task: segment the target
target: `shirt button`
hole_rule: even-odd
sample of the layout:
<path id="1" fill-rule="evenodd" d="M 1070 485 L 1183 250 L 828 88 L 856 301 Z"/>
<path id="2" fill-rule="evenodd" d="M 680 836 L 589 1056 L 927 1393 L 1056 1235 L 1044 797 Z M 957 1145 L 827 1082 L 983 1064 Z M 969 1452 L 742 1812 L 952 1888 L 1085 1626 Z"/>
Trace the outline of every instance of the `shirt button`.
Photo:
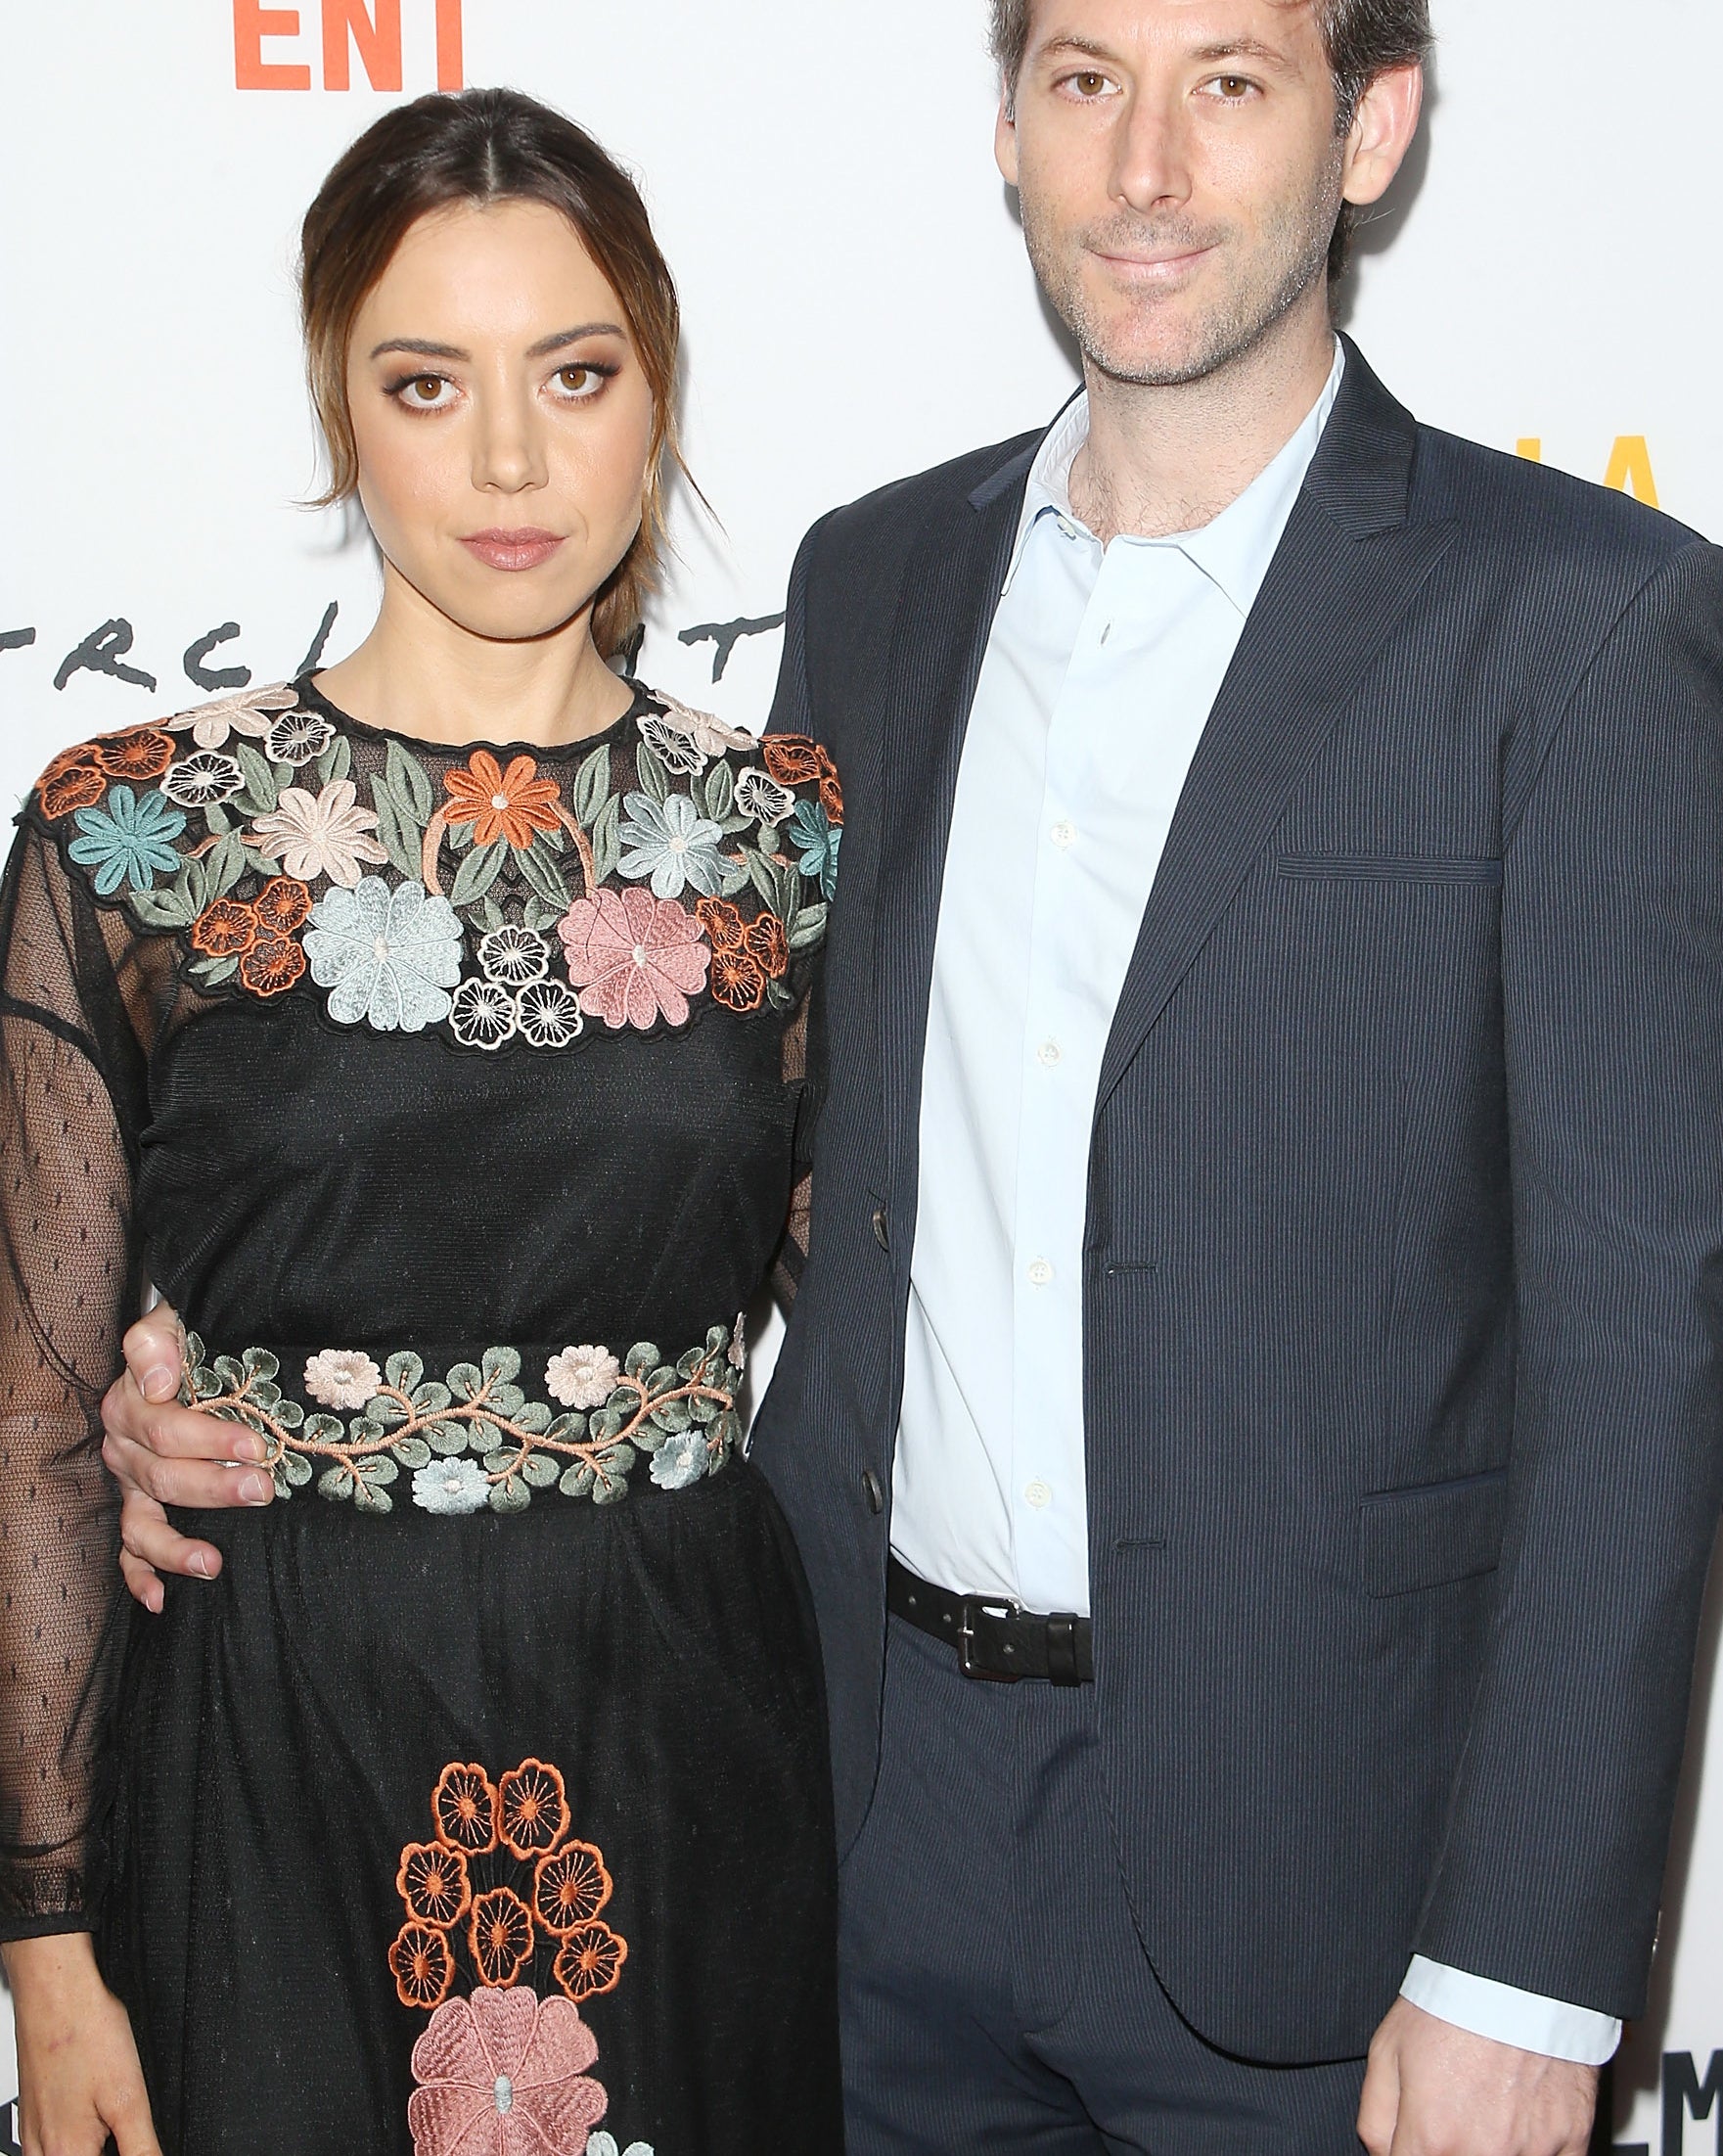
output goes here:
<path id="1" fill-rule="evenodd" d="M 1062 515 L 1057 518 L 1058 528 L 1068 539 L 1074 539 L 1077 535 L 1076 528 L 1070 519 Z"/>
<path id="2" fill-rule="evenodd" d="M 1043 1042 L 1037 1051 L 1038 1060 L 1045 1067 L 1052 1069 L 1062 1062 L 1062 1050 L 1056 1041 L 1050 1039 Z"/>
<path id="3" fill-rule="evenodd" d="M 1075 839 L 1074 827 L 1067 821 L 1062 819 L 1054 824 L 1050 834 L 1053 844 L 1061 849 L 1068 849 Z"/>
<path id="4" fill-rule="evenodd" d="M 1054 1266 L 1046 1260 L 1038 1260 L 1029 1264 L 1027 1276 L 1030 1283 L 1037 1288 L 1044 1288 L 1054 1280 Z"/>
<path id="5" fill-rule="evenodd" d="M 1029 1483 L 1024 1491 L 1025 1500 L 1035 1510 L 1045 1510 L 1051 1503 L 1053 1494 L 1048 1485 L 1038 1478 Z"/>

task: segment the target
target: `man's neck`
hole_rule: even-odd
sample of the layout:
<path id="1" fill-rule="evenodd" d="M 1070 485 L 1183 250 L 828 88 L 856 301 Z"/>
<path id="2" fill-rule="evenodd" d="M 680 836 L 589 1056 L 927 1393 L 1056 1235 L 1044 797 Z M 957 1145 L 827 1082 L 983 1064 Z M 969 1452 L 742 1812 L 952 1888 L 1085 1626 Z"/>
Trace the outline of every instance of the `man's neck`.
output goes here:
<path id="1" fill-rule="evenodd" d="M 1071 505 L 1103 542 L 1122 533 L 1155 538 L 1202 528 L 1238 499 L 1285 447 L 1315 407 L 1334 366 L 1334 340 L 1324 293 L 1320 309 L 1299 309 L 1239 359 L 1195 383 L 1165 389 L 1123 382 L 1085 362 L 1090 404 L 1088 438 L 1071 471 Z"/>

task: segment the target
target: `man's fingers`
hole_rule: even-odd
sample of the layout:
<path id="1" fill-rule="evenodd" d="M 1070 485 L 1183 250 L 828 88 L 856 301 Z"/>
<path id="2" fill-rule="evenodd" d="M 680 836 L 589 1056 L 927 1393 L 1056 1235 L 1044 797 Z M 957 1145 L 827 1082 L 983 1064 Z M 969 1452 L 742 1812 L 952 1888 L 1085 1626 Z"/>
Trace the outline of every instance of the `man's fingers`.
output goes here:
<path id="1" fill-rule="evenodd" d="M 212 1460 L 169 1457 L 110 1434 L 103 1445 L 103 1459 L 128 1495 L 135 1490 L 162 1504 L 192 1509 L 216 1510 L 266 1504 L 273 1498 L 273 1481 L 266 1467 L 231 1467 Z"/>
<path id="2" fill-rule="evenodd" d="M 1380 2042 L 1372 2048 L 1357 2124 L 1357 2136 L 1370 2156 L 1389 2156 L 1393 2146 L 1399 2107 L 1400 2087 L 1396 2055 L 1390 2046 Z"/>
<path id="3" fill-rule="evenodd" d="M 154 1567 L 122 1547 L 119 1560 L 122 1576 L 128 1594 L 153 1615 L 159 1615 L 164 1606 L 164 1587 Z"/>
<path id="4" fill-rule="evenodd" d="M 121 1514 L 121 1569 L 134 1595 L 158 1613 L 162 1604 L 159 1580 L 154 1597 L 147 1591 L 150 1582 L 160 1574 L 209 1581 L 218 1575 L 222 1566 L 221 1553 L 210 1544 L 181 1536 L 167 1520 L 159 1504 L 135 1490 L 128 1492 Z"/>
<path id="5" fill-rule="evenodd" d="M 106 2120 L 119 2156 L 162 2156 L 161 2147 L 153 2130 L 153 2123 L 147 2099 L 141 2092 L 125 2101 L 116 2101 L 108 2106 Z"/>
<path id="6" fill-rule="evenodd" d="M 158 1402 L 171 1399 L 178 1391 L 183 1365 L 184 1331 L 174 1310 L 163 1303 L 127 1330 L 123 1345 L 126 1365 L 145 1399 Z"/>
<path id="7" fill-rule="evenodd" d="M 110 1435 L 167 1457 L 258 1462 L 265 1456 L 265 1445 L 256 1431 L 172 1403 L 155 1403 L 144 1399 L 129 1370 L 110 1389 L 103 1401 L 103 1425 Z"/>

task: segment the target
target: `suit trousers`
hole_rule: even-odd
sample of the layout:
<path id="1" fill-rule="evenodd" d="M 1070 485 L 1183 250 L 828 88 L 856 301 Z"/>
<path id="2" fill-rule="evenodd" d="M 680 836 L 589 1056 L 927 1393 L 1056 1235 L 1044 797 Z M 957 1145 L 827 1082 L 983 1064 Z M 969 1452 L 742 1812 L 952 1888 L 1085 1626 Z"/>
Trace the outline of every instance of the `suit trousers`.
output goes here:
<path id="1" fill-rule="evenodd" d="M 1355 2131 L 1364 2060 L 1288 2068 L 1255 2066 L 1216 2051 L 1179 2017 L 1143 1950 L 1115 1854 L 1096 1740 L 1096 1688 L 976 1682 L 963 1676 L 952 1649 L 892 1618 L 886 1657 L 882 1764 L 874 1804 L 841 1873 L 841 1981 L 848 2156 L 1360 2156 Z"/>

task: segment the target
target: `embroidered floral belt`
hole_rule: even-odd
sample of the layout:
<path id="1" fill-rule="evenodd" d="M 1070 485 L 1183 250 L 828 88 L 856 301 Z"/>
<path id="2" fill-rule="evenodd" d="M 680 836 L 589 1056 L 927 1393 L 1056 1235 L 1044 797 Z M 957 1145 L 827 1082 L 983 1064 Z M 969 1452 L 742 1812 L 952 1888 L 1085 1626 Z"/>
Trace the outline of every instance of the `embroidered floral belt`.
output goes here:
<path id="1" fill-rule="evenodd" d="M 411 1477 L 412 1502 L 434 1514 L 519 1513 L 547 1491 L 605 1505 L 622 1499 L 644 1460 L 653 1486 L 681 1491 L 720 1471 L 744 1440 L 739 1400 L 746 1355 L 743 1322 L 708 1329 L 704 1343 L 668 1361 L 653 1342 L 636 1343 L 622 1356 L 588 1343 L 547 1354 L 536 1396 L 521 1384 L 524 1351 L 500 1345 L 429 1375 L 424 1357 L 407 1350 L 389 1353 L 381 1367 L 368 1352 L 328 1347 L 309 1353 L 250 1346 L 238 1354 L 209 1354 L 201 1337 L 190 1333 L 181 1400 L 196 1410 L 249 1426 L 264 1440 L 277 1492 L 287 1498 L 314 1481 L 318 1496 L 378 1514 L 391 1511 L 403 1470 Z"/>

